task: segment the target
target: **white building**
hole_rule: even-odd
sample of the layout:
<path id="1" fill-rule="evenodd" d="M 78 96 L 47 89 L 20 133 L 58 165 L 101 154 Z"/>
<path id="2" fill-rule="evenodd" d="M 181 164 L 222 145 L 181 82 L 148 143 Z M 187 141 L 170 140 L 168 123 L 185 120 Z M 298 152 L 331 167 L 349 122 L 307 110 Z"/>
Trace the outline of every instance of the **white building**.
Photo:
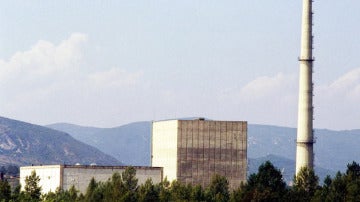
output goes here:
<path id="1" fill-rule="evenodd" d="M 30 166 L 20 167 L 20 183 L 23 190 L 25 184 L 25 180 L 26 176 L 30 176 L 32 171 L 35 171 L 37 176 L 39 176 L 40 180 L 39 184 L 42 188 L 42 193 L 55 192 L 58 187 L 64 190 L 68 190 L 73 186 L 82 193 L 85 193 L 87 188 L 90 181 L 93 177 L 97 181 L 106 181 L 111 178 L 114 173 L 117 172 L 121 174 L 128 166 L 100 166 L 78 165 L 46 165 L 44 166 Z M 136 170 L 136 175 L 139 184 L 144 183 L 150 177 L 154 183 L 159 183 L 162 181 L 163 173 L 163 169 L 160 167 L 149 167 L 133 166 Z"/>

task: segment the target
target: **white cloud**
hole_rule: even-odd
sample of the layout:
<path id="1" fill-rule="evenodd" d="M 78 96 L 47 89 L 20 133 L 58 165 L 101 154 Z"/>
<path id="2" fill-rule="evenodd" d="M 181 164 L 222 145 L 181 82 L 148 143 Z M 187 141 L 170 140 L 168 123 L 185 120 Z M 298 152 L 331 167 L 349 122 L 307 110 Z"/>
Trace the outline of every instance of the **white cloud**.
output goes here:
<path id="1" fill-rule="evenodd" d="M 122 69 L 116 68 L 112 68 L 110 69 L 105 71 L 93 73 L 88 76 L 89 82 L 96 85 L 96 86 L 103 87 L 119 87 L 136 85 L 138 82 L 143 73 L 141 72 L 133 72 L 135 73 L 128 72 Z"/>
<path id="2" fill-rule="evenodd" d="M 288 126 L 296 126 L 297 98 L 298 80 L 295 74 L 289 74 L 279 73 L 273 76 L 261 76 L 249 82 L 236 90 L 231 90 L 222 96 L 221 103 L 224 103 L 224 114 L 232 117 L 230 118 L 237 120 L 239 119 L 246 120 L 250 123 L 257 123 L 272 124 Z"/>
<path id="3" fill-rule="evenodd" d="M 260 99 L 267 98 L 277 96 L 283 96 L 287 94 L 291 94 L 294 93 L 295 88 L 297 83 L 295 82 L 296 78 L 294 75 L 286 75 L 282 73 L 278 73 L 278 74 L 272 77 L 267 76 L 263 76 L 259 77 L 245 85 L 241 90 L 240 93 L 241 96 L 253 99 L 262 98 Z"/>
<path id="4" fill-rule="evenodd" d="M 154 85 L 156 77 L 149 81 L 144 81 L 143 71 L 133 71 L 116 67 L 96 69 L 86 66 L 86 60 L 83 49 L 88 37 L 81 33 L 74 33 L 67 39 L 57 44 L 42 40 L 38 42 L 27 51 L 18 52 L 8 59 L 0 59 L 0 98 L 1 114 L 27 121 L 35 120 L 39 123 L 46 123 L 60 121 L 98 125 L 98 121 L 105 126 L 120 120 L 144 120 L 154 118 L 160 118 L 156 114 L 178 117 L 199 115 L 217 119 L 247 120 L 251 123 L 261 123 L 291 126 L 296 126 L 297 116 L 298 79 L 296 74 L 290 74 L 278 73 L 272 76 L 261 76 L 249 82 L 245 85 L 221 93 L 216 86 L 206 86 L 200 90 L 191 88 L 193 83 L 189 83 L 186 87 L 177 89 L 165 84 Z M 360 100 L 360 68 L 348 72 L 329 84 L 315 85 L 315 126 L 320 127 L 340 129 L 360 128 L 359 104 Z"/>
<path id="5" fill-rule="evenodd" d="M 75 120 L 75 123 L 81 120 L 88 120 L 99 115 L 96 113 L 112 112 L 118 103 L 127 98 L 129 89 L 137 85 L 142 76 L 142 71 L 132 72 L 117 68 L 108 68 L 104 67 L 100 69 L 90 68 L 86 65 L 86 59 L 84 53 L 84 45 L 89 42 L 86 34 L 78 33 L 73 33 L 66 39 L 57 44 L 42 40 L 39 41 L 27 51 L 18 52 L 8 59 L 0 59 L 0 104 L 2 107 L 1 114 L 4 116 L 14 117 L 26 121 L 33 121 L 44 123 Z"/>
<path id="6" fill-rule="evenodd" d="M 360 68 L 352 70 L 341 76 L 337 79 L 329 84 L 325 84 L 315 87 L 315 111 L 317 116 L 316 119 L 319 123 L 319 127 L 339 129 L 347 129 L 360 128 L 360 114 L 359 116 L 360 108 Z"/>
<path id="7" fill-rule="evenodd" d="M 274 76 L 261 76 L 249 82 L 239 90 L 234 90 L 229 92 L 223 97 L 222 102 L 231 102 L 231 107 L 225 112 L 230 115 L 235 111 L 242 115 L 246 119 L 253 123 L 264 123 L 271 124 L 292 126 L 296 127 L 297 118 L 298 90 L 298 78 L 294 75 L 288 75 L 279 73 Z M 315 85 L 314 94 L 314 116 L 315 120 L 314 123 L 315 127 L 334 129 L 347 129 L 360 128 L 360 117 L 359 113 L 360 109 L 360 67 L 350 71 L 340 77 L 329 84 Z"/>
<path id="8" fill-rule="evenodd" d="M 68 39 L 63 41 L 57 46 L 51 42 L 40 40 L 28 51 L 20 52 L 15 53 L 8 61 L 0 60 L 0 79 L 4 82 L 19 82 L 23 81 L 26 82 L 37 83 L 41 79 L 47 78 L 55 75 L 60 74 L 78 67 L 82 58 L 82 46 L 87 40 L 87 35 L 79 33 L 73 33 Z"/>
<path id="9" fill-rule="evenodd" d="M 360 87 L 360 68 L 356 68 L 358 69 L 354 69 L 340 77 L 329 85 L 323 85 L 319 87 L 319 92 L 322 93 L 326 94 L 328 96 L 345 96 L 345 98 L 354 99 L 356 99 L 360 97 L 359 91 Z"/>

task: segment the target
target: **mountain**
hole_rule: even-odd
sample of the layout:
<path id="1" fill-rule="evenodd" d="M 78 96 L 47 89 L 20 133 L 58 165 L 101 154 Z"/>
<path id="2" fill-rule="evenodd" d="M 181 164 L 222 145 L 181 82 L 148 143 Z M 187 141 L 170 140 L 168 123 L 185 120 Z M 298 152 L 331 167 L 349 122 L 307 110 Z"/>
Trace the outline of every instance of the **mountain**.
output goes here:
<path id="1" fill-rule="evenodd" d="M 63 123 L 57 124 L 48 125 L 47 127 L 58 130 L 66 132 L 70 134 L 76 139 L 85 143 L 93 146 L 99 149 L 105 153 L 115 157 L 116 158 L 127 165 L 142 166 L 146 166 L 150 165 L 150 144 L 151 122 L 137 122 L 113 128 L 102 128 L 86 127 Z"/>
<path id="2" fill-rule="evenodd" d="M 23 122 L 2 117 L 0 117 L 0 165 L 7 164 L 14 164 L 18 166 L 36 164 L 73 164 L 77 163 L 84 164 L 88 164 L 95 163 L 99 165 L 120 165 L 121 162 L 110 156 L 105 154 L 93 147 L 85 144 L 73 138 L 69 134 L 45 127 Z"/>
<path id="3" fill-rule="evenodd" d="M 150 148 L 151 122 L 138 122 L 118 127 L 105 129 L 79 126 L 68 124 L 55 124 L 48 126 L 52 128 L 67 132 L 77 139 L 95 147 L 113 156 L 127 164 L 138 165 L 150 165 Z M 248 124 L 248 149 L 249 167 L 260 165 L 259 163 L 267 160 L 278 161 L 279 168 L 289 170 L 289 177 L 292 179 L 295 167 L 296 135 L 296 129 L 292 128 L 266 125 Z M 358 145 L 360 141 L 360 130 L 355 130 L 337 131 L 322 129 L 315 129 L 316 144 L 314 146 L 316 172 L 321 171 L 325 177 L 328 174 L 332 175 L 337 171 L 345 172 L 347 164 L 353 161 L 360 162 L 360 148 Z"/>
<path id="4" fill-rule="evenodd" d="M 358 146 L 360 141 L 360 130 L 350 130 L 336 131 L 324 129 L 315 129 L 314 132 L 316 142 L 314 146 L 315 160 L 315 166 L 329 169 L 335 171 L 345 171 L 347 164 L 353 161 L 360 162 L 360 147 Z M 251 158 L 259 158 L 271 154 L 284 157 L 290 159 L 295 160 L 296 144 L 296 129 L 292 128 L 272 126 L 262 125 L 248 125 L 248 156 Z"/>

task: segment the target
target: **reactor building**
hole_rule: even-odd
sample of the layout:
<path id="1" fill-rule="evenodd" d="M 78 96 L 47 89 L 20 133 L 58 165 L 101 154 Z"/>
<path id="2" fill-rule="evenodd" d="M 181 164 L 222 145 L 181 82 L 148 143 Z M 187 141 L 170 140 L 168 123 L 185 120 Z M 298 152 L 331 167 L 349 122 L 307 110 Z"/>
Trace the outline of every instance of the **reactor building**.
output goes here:
<path id="1" fill-rule="evenodd" d="M 156 121 L 152 123 L 152 131 L 151 166 L 159 167 L 163 167 L 163 174 L 169 181 L 176 180 L 183 183 L 189 183 L 194 185 L 199 184 L 206 187 L 210 182 L 213 175 L 218 174 L 224 176 L 228 179 L 230 188 L 233 189 L 238 187 L 242 182 L 246 182 L 247 172 L 247 122 L 243 121 L 218 121 L 206 120 L 202 118 L 193 120 L 176 120 Z"/>

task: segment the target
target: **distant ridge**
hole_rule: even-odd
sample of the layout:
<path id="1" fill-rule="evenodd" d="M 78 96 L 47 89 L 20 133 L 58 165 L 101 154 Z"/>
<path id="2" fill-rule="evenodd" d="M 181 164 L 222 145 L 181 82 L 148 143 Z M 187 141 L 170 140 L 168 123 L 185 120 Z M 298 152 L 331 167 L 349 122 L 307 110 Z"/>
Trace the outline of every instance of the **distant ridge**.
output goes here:
<path id="1" fill-rule="evenodd" d="M 88 164 L 95 163 L 99 165 L 122 165 L 122 163 L 114 158 L 103 153 L 99 150 L 75 139 L 67 133 L 62 132 L 45 127 L 24 122 L 10 119 L 4 117 L 0 117 L 0 165 L 9 164 L 21 165 L 42 164 L 73 164 L 77 163 L 84 164 Z"/>
<path id="2" fill-rule="evenodd" d="M 113 128 L 101 128 L 85 127 L 68 124 L 56 124 L 47 126 L 67 132 L 77 139 L 93 146 L 115 157 L 126 164 L 133 165 L 150 165 L 150 148 L 151 122 L 137 122 Z M 285 172 L 287 180 L 292 179 L 295 169 L 295 150 L 296 128 L 254 124 L 248 124 L 248 147 L 249 173 L 257 169 L 253 167 L 259 165 L 266 160 L 270 160 L 281 169 L 285 169 Z M 344 172 L 347 164 L 356 161 L 360 163 L 360 148 L 358 145 L 360 141 L 360 130 L 353 130 L 335 131 L 323 129 L 315 129 L 316 144 L 314 145 L 315 153 L 315 169 L 322 178 L 328 174 L 333 176 L 337 170 Z"/>
<path id="3" fill-rule="evenodd" d="M 111 128 L 99 128 L 79 126 L 71 124 L 64 123 L 47 125 L 46 127 L 52 128 L 57 130 L 66 132 L 72 135 L 76 139 L 85 143 L 93 146 L 97 148 L 105 153 L 115 157 L 122 162 L 127 165 L 142 166 L 146 166 L 150 165 L 150 144 L 151 122 L 136 122 L 128 124 L 122 126 Z"/>

